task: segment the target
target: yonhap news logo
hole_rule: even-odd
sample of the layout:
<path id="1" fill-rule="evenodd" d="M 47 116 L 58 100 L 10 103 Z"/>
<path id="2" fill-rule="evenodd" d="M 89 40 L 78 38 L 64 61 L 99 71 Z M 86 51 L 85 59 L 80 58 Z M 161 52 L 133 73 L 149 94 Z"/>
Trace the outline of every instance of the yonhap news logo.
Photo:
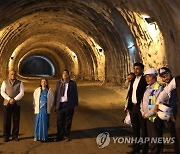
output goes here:
<path id="1" fill-rule="evenodd" d="M 104 148 L 110 144 L 110 134 L 107 132 L 106 132 L 99 134 L 96 138 L 96 142 L 99 148 Z"/>
<path id="2" fill-rule="evenodd" d="M 112 141 L 114 141 L 111 143 L 117 144 L 115 143 L 122 144 L 132 144 L 136 143 L 140 144 L 144 144 L 148 142 L 152 144 L 152 143 L 157 144 L 163 143 L 166 144 L 171 144 L 175 143 L 175 137 L 143 137 L 145 138 L 141 137 L 140 138 L 128 137 L 119 137 L 115 136 L 117 137 L 112 137 Z M 99 148 L 103 148 L 107 147 L 110 143 L 111 142 L 111 138 L 109 132 L 103 132 L 105 133 L 100 133 L 96 138 L 96 142 Z"/>

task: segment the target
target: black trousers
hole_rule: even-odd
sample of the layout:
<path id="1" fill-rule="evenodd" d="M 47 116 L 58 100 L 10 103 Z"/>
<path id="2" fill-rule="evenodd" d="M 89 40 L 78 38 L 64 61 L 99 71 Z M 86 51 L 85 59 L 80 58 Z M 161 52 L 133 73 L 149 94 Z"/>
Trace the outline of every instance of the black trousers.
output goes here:
<path id="1" fill-rule="evenodd" d="M 67 104 L 68 102 L 64 103 L 61 103 L 59 109 L 56 111 L 57 115 L 57 139 L 62 139 L 64 137 L 68 137 L 70 133 L 72 122 L 73 117 L 74 113 L 74 109 L 70 109 L 68 108 L 68 104 Z"/>
<path id="2" fill-rule="evenodd" d="M 136 137 L 138 141 L 140 137 L 144 139 L 144 138 L 148 136 L 147 131 L 147 120 L 143 118 L 141 113 L 140 111 L 140 107 L 137 105 L 133 105 L 133 107 L 131 111 L 130 110 L 130 115 L 131 121 L 133 132 L 133 136 L 135 139 Z M 148 141 L 147 143 L 143 143 L 142 146 L 142 153 L 146 154 L 148 151 Z M 133 151 L 138 152 L 140 151 L 140 143 L 134 143 L 133 146 Z"/>
<path id="3" fill-rule="evenodd" d="M 180 151 L 180 104 L 178 108 L 178 113 L 176 117 L 176 124 L 175 124 L 177 139 L 178 147 L 178 151 Z"/>
<path id="4" fill-rule="evenodd" d="M 174 122 L 171 120 L 164 122 L 166 127 L 167 127 L 169 132 L 172 138 L 173 136 L 175 138 L 175 142 L 173 144 L 174 148 L 174 152 L 177 154 L 179 153 L 178 146 L 178 142 L 176 133 L 175 122 Z"/>
<path id="5" fill-rule="evenodd" d="M 4 123 L 3 134 L 4 138 L 9 139 L 9 138 L 11 134 L 11 121 L 13 120 L 12 138 L 14 138 L 12 139 L 18 138 L 19 134 L 19 130 L 20 116 L 20 106 L 15 103 L 15 104 L 12 105 L 8 104 L 7 106 L 3 106 Z"/>
<path id="6" fill-rule="evenodd" d="M 180 151 L 180 120 L 179 122 L 175 122 L 177 123 L 176 126 L 176 131 L 177 139 L 178 147 L 178 151 Z"/>
<path id="7" fill-rule="evenodd" d="M 147 120 L 147 123 L 148 135 L 150 138 L 151 141 L 152 139 L 153 138 L 163 137 L 163 129 L 164 125 L 162 120 L 158 117 L 157 116 L 154 122 L 152 122 L 149 120 Z M 154 142 L 150 143 L 151 145 L 151 153 L 154 154 L 159 154 L 163 152 L 163 142 L 161 143 L 155 143 Z"/>

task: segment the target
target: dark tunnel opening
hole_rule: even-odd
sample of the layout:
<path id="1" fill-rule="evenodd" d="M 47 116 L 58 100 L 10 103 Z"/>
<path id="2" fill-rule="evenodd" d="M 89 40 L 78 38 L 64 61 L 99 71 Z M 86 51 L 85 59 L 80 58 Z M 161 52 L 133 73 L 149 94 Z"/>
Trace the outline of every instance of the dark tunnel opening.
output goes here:
<path id="1" fill-rule="evenodd" d="M 35 56 L 31 56 L 23 60 L 20 64 L 19 69 L 19 73 L 20 75 L 28 77 L 28 76 L 35 77 L 45 77 L 43 76 L 51 77 L 55 75 L 55 68 L 52 62 L 47 58 L 43 56 L 37 55 L 33 55 Z"/>

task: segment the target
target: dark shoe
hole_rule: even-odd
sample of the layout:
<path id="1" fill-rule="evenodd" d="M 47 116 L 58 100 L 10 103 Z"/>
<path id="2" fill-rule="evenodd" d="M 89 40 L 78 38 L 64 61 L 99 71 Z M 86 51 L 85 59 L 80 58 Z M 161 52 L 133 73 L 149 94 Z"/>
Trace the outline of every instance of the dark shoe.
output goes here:
<path id="1" fill-rule="evenodd" d="M 63 138 L 56 138 L 55 137 L 54 142 L 63 141 Z"/>
<path id="2" fill-rule="evenodd" d="M 19 139 L 18 138 L 14 138 L 11 140 L 15 141 L 19 141 Z"/>
<path id="3" fill-rule="evenodd" d="M 9 142 L 9 138 L 8 137 L 4 137 L 4 142 Z"/>
<path id="4" fill-rule="evenodd" d="M 19 141 L 18 136 L 14 135 L 16 136 L 12 136 L 12 140 L 15 141 Z"/>
<path id="5" fill-rule="evenodd" d="M 63 137 L 64 140 L 62 141 L 67 142 L 71 140 L 66 136 Z"/>
<path id="6" fill-rule="evenodd" d="M 47 140 L 41 140 L 41 142 L 45 143 L 49 141 Z"/>
<path id="7" fill-rule="evenodd" d="M 54 142 L 58 142 L 60 140 L 56 138 L 55 137 Z"/>

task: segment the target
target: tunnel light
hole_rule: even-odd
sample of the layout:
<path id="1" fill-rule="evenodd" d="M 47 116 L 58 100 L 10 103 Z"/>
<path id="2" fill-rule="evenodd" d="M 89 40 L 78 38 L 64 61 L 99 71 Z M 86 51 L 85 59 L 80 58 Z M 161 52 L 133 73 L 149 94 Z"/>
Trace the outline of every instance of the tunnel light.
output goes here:
<path id="1" fill-rule="evenodd" d="M 142 18 L 145 19 L 146 18 L 150 18 L 150 16 L 146 14 L 142 14 Z"/>
<path id="2" fill-rule="evenodd" d="M 102 52 L 104 50 L 100 49 L 99 48 L 99 52 Z"/>
<path id="3" fill-rule="evenodd" d="M 135 46 L 135 45 L 132 39 L 128 37 L 126 39 L 126 44 L 128 49 L 129 49 Z"/>
<path id="4" fill-rule="evenodd" d="M 100 52 L 104 51 L 103 50 L 100 46 L 96 45 L 96 49 Z"/>
<path id="5" fill-rule="evenodd" d="M 77 54 L 76 56 L 75 52 L 72 51 L 72 56 L 77 62 Z"/>
<path id="6" fill-rule="evenodd" d="M 152 36 L 156 36 L 158 34 L 156 30 L 157 30 L 157 28 L 156 24 L 152 24 L 147 26 L 149 31 Z"/>
<path id="7" fill-rule="evenodd" d="M 99 56 L 104 56 L 104 54 L 103 49 L 99 46 L 97 44 L 96 49 L 99 53 L 101 55 Z"/>
<path id="8" fill-rule="evenodd" d="M 136 45 L 132 44 L 134 45 L 128 46 L 128 49 L 130 49 L 134 47 Z"/>
<path id="9" fill-rule="evenodd" d="M 142 15 L 142 17 L 145 21 L 146 25 L 146 27 L 150 35 L 155 39 L 158 34 L 159 34 L 158 27 L 158 26 L 155 20 L 153 19 L 155 18 L 153 18 L 148 15 Z"/>
<path id="10" fill-rule="evenodd" d="M 149 17 L 150 18 L 144 18 L 147 23 L 150 24 L 152 24 L 156 21 L 154 19 Z"/>
<path id="11" fill-rule="evenodd" d="M 156 23 L 154 18 L 151 17 L 147 15 L 142 15 L 143 19 L 149 24 L 155 24 Z"/>
<path id="12" fill-rule="evenodd" d="M 135 53 L 136 49 L 135 48 L 135 44 L 132 44 L 127 47 L 129 51 L 129 52 L 131 55 L 132 57 Z"/>
<path id="13" fill-rule="evenodd" d="M 149 27 L 152 32 L 154 29 L 157 30 L 157 25 L 154 19 L 152 18 L 144 18 L 145 20 L 150 26 L 147 27 Z"/>

